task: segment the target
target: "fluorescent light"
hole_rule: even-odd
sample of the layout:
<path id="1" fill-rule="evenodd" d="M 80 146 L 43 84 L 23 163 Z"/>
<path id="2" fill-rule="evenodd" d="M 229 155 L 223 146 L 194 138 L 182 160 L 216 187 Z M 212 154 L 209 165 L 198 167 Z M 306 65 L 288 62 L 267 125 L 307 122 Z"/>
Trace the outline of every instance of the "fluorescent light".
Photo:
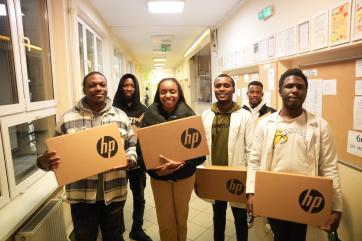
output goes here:
<path id="1" fill-rule="evenodd" d="M 158 66 L 158 67 L 166 65 L 163 63 L 154 63 L 154 66 Z"/>
<path id="2" fill-rule="evenodd" d="M 185 59 L 187 55 L 188 56 L 196 47 L 197 46 L 210 34 L 210 30 L 209 29 L 205 31 L 192 45 L 187 51 L 184 55 Z"/>
<path id="3" fill-rule="evenodd" d="M 167 60 L 164 58 L 154 58 L 153 61 L 156 62 L 164 62 Z"/>
<path id="4" fill-rule="evenodd" d="M 183 11 L 184 6 L 184 2 L 180 1 L 149 1 L 148 4 L 148 9 L 150 13 L 182 13 Z"/>

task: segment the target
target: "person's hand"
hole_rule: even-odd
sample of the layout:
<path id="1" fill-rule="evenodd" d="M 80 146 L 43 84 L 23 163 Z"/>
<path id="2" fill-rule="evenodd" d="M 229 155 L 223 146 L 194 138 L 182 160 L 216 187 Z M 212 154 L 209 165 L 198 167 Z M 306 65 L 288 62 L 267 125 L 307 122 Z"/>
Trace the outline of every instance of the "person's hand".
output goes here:
<path id="1" fill-rule="evenodd" d="M 59 167 L 60 161 L 60 156 L 57 155 L 55 151 L 51 151 L 49 152 L 47 151 L 43 153 L 43 154 L 39 159 L 39 167 L 43 169 L 48 170 L 54 171 Z"/>
<path id="2" fill-rule="evenodd" d="M 253 216 L 253 206 L 254 198 L 254 194 L 250 193 L 249 195 L 248 193 L 247 200 L 247 204 L 246 209 L 247 207 L 247 213 L 251 216 Z"/>
<path id="3" fill-rule="evenodd" d="M 162 165 L 155 168 L 156 172 L 157 175 L 162 176 L 171 174 L 180 169 L 184 164 L 184 162 L 178 162 L 165 157 L 162 155 L 160 155 L 160 161 L 164 163 Z"/>
<path id="4" fill-rule="evenodd" d="M 340 222 L 342 213 L 337 211 L 332 211 L 332 212 L 327 224 L 321 227 L 321 229 L 325 230 L 327 232 L 332 232 L 336 230 L 337 230 L 338 227 Z"/>
<path id="5" fill-rule="evenodd" d="M 136 167 L 137 163 L 132 159 L 127 159 L 127 165 L 125 166 L 117 166 L 112 169 L 115 170 L 125 170 L 134 169 L 132 168 Z"/>

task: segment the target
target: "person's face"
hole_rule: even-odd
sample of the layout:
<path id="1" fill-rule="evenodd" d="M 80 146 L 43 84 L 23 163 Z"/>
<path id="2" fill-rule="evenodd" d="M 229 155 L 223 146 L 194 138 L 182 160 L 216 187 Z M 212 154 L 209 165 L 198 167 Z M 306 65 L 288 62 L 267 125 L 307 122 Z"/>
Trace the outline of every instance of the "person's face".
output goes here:
<path id="1" fill-rule="evenodd" d="M 134 98 L 135 90 L 135 84 L 133 80 L 134 79 L 128 78 L 123 82 L 123 84 L 122 86 L 126 101 L 127 100 L 132 100 L 133 96 Z"/>
<path id="2" fill-rule="evenodd" d="M 292 110 L 296 110 L 301 109 L 306 97 L 307 92 L 307 88 L 305 83 L 303 79 L 301 77 L 292 75 L 293 76 L 289 76 L 284 80 L 280 94 L 281 97 L 283 102 L 283 106 L 287 109 Z"/>
<path id="3" fill-rule="evenodd" d="M 90 76 L 89 76 L 86 81 L 83 90 L 87 100 L 88 104 L 90 105 L 97 104 L 95 105 L 104 104 L 105 100 L 107 96 L 107 83 L 103 76 L 102 76 L 98 74 L 94 74 Z"/>
<path id="4" fill-rule="evenodd" d="M 221 77 L 217 79 L 216 79 L 214 83 L 214 93 L 217 100 L 221 103 L 226 103 L 232 101 L 233 94 L 235 91 L 234 87 L 233 86 L 232 81 L 230 78 L 226 77 Z"/>
<path id="5" fill-rule="evenodd" d="M 263 94 L 263 88 L 261 86 L 255 85 L 250 85 L 248 90 L 247 94 L 249 101 L 250 106 L 253 108 L 257 106 L 262 100 Z"/>
<path id="6" fill-rule="evenodd" d="M 163 81 L 160 86 L 159 93 L 160 100 L 164 110 L 168 112 L 173 112 L 171 111 L 175 110 L 177 104 L 179 100 L 179 91 L 177 86 L 176 83 L 170 80 L 165 80 L 167 81 Z"/>

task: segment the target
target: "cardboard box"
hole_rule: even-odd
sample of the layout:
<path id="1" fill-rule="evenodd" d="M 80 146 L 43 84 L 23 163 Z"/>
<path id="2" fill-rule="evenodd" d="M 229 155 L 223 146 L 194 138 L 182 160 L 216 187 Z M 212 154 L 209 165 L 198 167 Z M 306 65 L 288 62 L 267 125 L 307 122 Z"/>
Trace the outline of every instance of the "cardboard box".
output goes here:
<path id="1" fill-rule="evenodd" d="M 170 159 L 177 161 L 183 161 L 202 156 L 208 155 L 209 153 L 204 127 L 200 116 L 194 116 L 192 117 L 184 118 L 139 129 L 137 134 L 145 164 L 146 169 L 152 169 L 161 165 L 159 156 L 162 155 Z"/>
<path id="2" fill-rule="evenodd" d="M 121 138 L 117 125 L 113 123 L 97 127 L 88 129 L 74 133 L 55 137 L 45 140 L 49 151 L 55 150 L 60 157 L 61 158 L 59 166 L 55 173 L 59 186 L 71 183 L 105 171 L 117 167 L 123 167 L 127 165 L 127 160 L 122 139 Z"/>
<path id="3" fill-rule="evenodd" d="M 332 207 L 332 192 L 333 184 L 331 179 L 323 177 L 313 176 L 309 176 L 294 174 L 276 172 L 256 171 L 254 205 L 253 210 L 255 215 L 274 218 L 278 219 L 319 226 L 325 225 L 330 216 Z"/>
<path id="4" fill-rule="evenodd" d="M 200 198 L 210 199 L 240 203 L 246 203 L 245 189 L 246 179 L 246 175 L 247 167 L 215 166 L 210 166 L 206 167 L 198 167 L 196 171 L 195 192 Z"/>

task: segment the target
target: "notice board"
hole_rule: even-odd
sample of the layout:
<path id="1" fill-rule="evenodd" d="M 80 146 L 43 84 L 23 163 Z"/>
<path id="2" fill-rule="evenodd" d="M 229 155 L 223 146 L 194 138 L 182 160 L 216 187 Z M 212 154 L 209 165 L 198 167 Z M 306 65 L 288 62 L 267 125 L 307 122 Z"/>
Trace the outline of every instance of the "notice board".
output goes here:
<path id="1" fill-rule="evenodd" d="M 359 131 L 353 129 L 353 109 L 355 93 L 355 81 L 362 78 L 360 77 L 356 77 L 356 59 L 351 59 L 342 61 L 322 64 L 310 65 L 306 67 L 302 67 L 302 70 L 316 70 L 316 76 L 309 76 L 308 79 L 321 79 L 325 80 L 336 79 L 336 95 L 322 95 L 322 117 L 328 121 L 337 151 L 338 159 L 350 164 L 362 170 L 362 158 L 356 155 L 353 155 L 347 152 L 348 136 L 348 131 L 353 130 L 357 132 Z"/>

